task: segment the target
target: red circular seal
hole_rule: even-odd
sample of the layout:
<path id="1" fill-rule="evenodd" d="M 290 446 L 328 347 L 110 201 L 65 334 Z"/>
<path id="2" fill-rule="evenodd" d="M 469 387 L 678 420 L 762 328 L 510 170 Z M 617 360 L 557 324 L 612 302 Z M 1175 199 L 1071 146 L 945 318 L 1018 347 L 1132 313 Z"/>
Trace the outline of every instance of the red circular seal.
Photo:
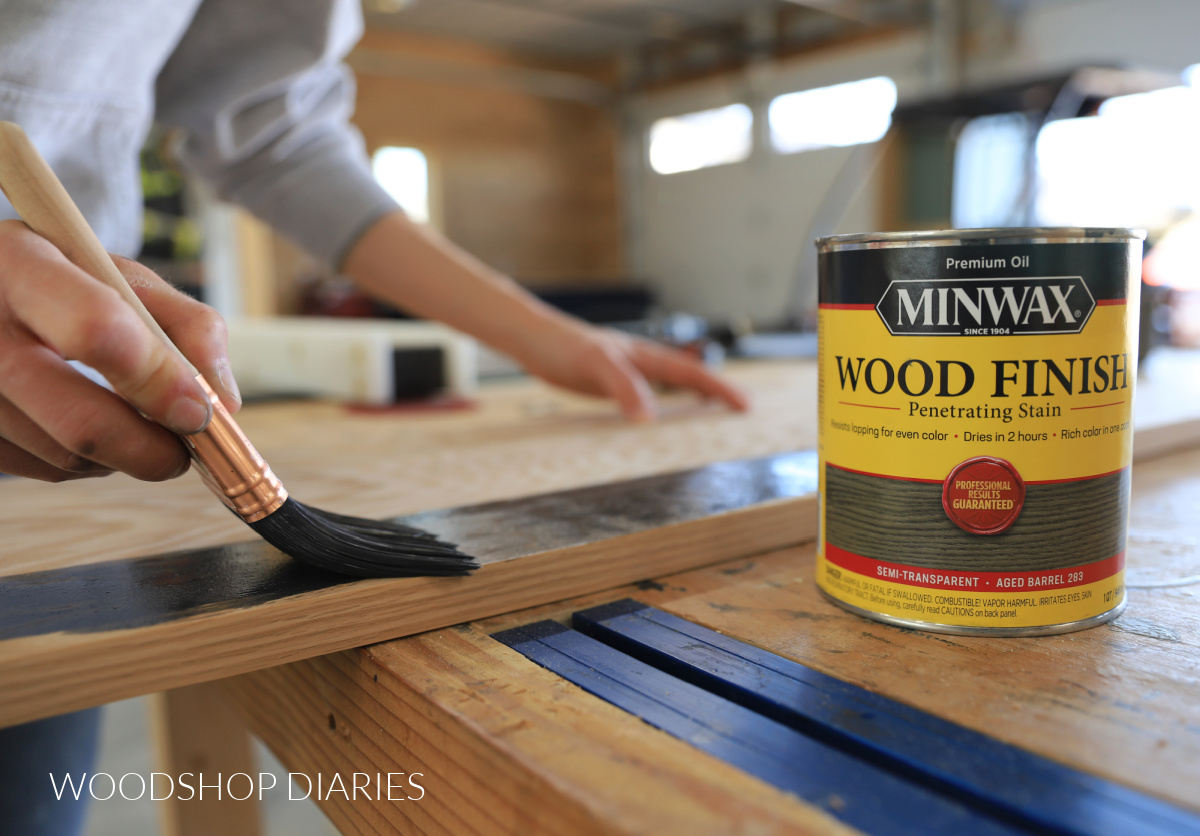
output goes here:
<path id="1" fill-rule="evenodd" d="M 1004 532 L 1016 521 L 1023 507 L 1026 490 L 1025 485 L 1014 465 L 1003 459 L 987 456 L 969 458 L 953 468 L 943 484 L 942 503 L 946 514 L 958 527 L 972 534 L 990 535 Z"/>

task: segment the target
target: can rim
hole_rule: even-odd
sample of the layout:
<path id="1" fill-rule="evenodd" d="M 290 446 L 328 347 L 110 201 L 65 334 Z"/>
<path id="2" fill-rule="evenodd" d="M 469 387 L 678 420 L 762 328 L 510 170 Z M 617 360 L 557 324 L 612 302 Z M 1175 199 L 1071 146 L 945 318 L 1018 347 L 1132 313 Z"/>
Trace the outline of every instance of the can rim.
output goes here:
<path id="1" fill-rule="evenodd" d="M 1092 242 L 1145 240 L 1147 233 L 1144 229 L 1122 228 L 1071 227 L 1017 227 L 912 231 L 906 232 L 854 233 L 819 237 L 815 242 L 819 253 L 855 249 L 877 249 L 900 247 L 950 246 L 994 243 L 999 241 L 1030 243 L 1085 243 Z"/>

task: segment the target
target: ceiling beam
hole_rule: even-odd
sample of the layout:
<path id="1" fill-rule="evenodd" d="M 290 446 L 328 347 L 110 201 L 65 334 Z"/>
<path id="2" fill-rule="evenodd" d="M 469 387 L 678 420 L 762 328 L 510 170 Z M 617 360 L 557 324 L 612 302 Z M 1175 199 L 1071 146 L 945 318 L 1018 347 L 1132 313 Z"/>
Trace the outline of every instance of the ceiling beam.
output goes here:
<path id="1" fill-rule="evenodd" d="M 502 90 L 546 98 L 575 102 L 602 108 L 613 103 L 616 91 L 601 82 L 573 73 L 514 66 L 485 66 L 426 56 L 406 55 L 380 50 L 357 47 L 347 56 L 347 64 L 358 73 L 369 75 Z"/>

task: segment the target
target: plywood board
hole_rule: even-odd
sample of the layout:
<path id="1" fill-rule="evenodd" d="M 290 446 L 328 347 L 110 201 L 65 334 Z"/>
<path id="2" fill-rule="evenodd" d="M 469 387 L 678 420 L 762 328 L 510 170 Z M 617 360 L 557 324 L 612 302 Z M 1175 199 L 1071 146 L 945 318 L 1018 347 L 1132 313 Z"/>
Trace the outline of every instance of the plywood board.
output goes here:
<path id="1" fill-rule="evenodd" d="M 816 370 L 811 361 L 730 365 L 729 375 L 751 393 L 755 408 L 742 415 L 679 393 L 664 396 L 660 421 L 642 426 L 624 421 L 612 403 L 567 394 L 536 381 L 490 383 L 481 389 L 476 409 L 438 413 L 358 413 L 331 402 L 282 402 L 249 406 L 237 416 L 240 424 L 297 500 L 333 511 L 377 518 L 490 502 L 700 467 L 711 463 L 812 448 L 816 443 Z M 0 479 L 0 507 L 4 508 L 5 536 L 0 542 L 0 576 L 253 541 L 253 533 L 216 501 L 193 473 L 168 483 L 143 483 L 121 475 L 54 485 L 19 479 Z"/>
<path id="2" fill-rule="evenodd" d="M 701 469 L 503 502 L 427 513 L 403 518 L 459 544 L 484 565 L 470 577 L 357 580 L 320 572 L 287 559 L 262 542 L 0 577 L 0 727 L 151 691 L 174 688 L 431 629 L 811 539 L 815 532 L 815 455 L 801 453 L 712 465 Z"/>

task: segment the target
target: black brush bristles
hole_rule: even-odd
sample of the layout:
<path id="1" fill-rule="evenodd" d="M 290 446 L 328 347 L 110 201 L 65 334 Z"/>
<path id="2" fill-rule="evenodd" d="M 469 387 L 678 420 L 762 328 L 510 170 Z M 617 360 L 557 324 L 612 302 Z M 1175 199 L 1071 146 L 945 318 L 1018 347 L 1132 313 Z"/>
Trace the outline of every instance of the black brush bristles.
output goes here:
<path id="1" fill-rule="evenodd" d="M 249 523 L 252 529 L 280 551 L 299 561 L 331 572 L 360 577 L 465 576 L 480 566 L 473 558 L 460 552 L 454 544 L 445 543 L 429 532 L 401 524 L 344 516 L 307 506 L 289 497 L 278 509 L 261 520 Z"/>

